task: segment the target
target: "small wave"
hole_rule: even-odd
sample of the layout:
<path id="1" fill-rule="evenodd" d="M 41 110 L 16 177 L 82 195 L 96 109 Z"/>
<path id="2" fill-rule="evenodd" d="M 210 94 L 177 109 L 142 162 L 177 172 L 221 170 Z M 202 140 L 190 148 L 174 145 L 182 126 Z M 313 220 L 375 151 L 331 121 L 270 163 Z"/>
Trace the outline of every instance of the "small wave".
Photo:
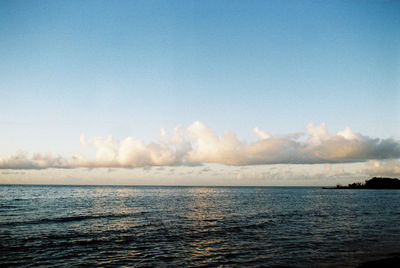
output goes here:
<path id="1" fill-rule="evenodd" d="M 1 223 L 0 226 L 14 226 L 21 225 L 40 224 L 44 224 L 61 223 L 72 222 L 76 222 L 95 219 L 116 219 L 130 217 L 134 215 L 135 214 L 122 214 L 118 215 L 113 214 L 109 215 L 90 215 L 72 216 L 55 218 L 37 219 L 38 220 L 25 221 L 15 222 Z"/>
<path id="2" fill-rule="evenodd" d="M 9 209 L 20 208 L 18 206 L 12 205 L 0 205 L 0 209 Z"/>

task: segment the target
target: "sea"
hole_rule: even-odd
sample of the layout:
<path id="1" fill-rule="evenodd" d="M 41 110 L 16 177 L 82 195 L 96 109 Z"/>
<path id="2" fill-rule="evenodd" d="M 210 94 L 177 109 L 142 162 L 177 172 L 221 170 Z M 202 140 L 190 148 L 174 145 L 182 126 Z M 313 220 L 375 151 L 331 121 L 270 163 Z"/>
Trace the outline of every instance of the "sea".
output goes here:
<path id="1" fill-rule="evenodd" d="M 139 267 L 356 267 L 365 262 L 398 256 L 400 252 L 400 190 L 379 190 L 323 189 L 319 187 L 184 187 L 152 186 L 66 186 L 0 185 L 0 267 L 63 267 L 86 266 L 109 267 L 120 266 Z"/>

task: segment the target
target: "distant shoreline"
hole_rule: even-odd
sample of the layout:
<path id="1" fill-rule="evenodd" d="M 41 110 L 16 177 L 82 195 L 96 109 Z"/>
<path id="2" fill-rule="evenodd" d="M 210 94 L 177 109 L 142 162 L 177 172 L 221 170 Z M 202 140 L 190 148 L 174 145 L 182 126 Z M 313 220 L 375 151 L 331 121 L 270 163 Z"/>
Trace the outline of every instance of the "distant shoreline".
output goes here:
<path id="1" fill-rule="evenodd" d="M 324 189 L 380 189 L 384 190 L 393 189 L 400 189 L 400 180 L 396 178 L 395 178 L 394 178 L 372 177 L 374 178 L 365 181 L 365 183 L 353 183 L 346 186 L 337 185 L 336 187 L 321 187 Z"/>

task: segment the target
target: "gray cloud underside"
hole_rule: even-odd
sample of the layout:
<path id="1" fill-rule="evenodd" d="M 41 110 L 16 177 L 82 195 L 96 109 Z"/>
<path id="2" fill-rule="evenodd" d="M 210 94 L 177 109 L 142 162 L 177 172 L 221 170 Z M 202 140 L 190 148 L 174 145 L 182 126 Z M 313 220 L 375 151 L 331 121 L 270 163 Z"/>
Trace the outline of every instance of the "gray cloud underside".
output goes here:
<path id="1" fill-rule="evenodd" d="M 147 144 L 140 140 L 130 137 L 120 141 L 110 137 L 104 138 L 96 137 L 88 141 L 83 134 L 81 138 L 81 144 L 86 147 L 91 147 L 95 149 L 95 158 L 89 159 L 78 155 L 69 160 L 61 156 L 53 157 L 50 153 L 44 154 L 36 153 L 31 157 L 22 152 L 4 159 L 0 159 L 0 169 L 34 169 L 57 168 L 77 168 L 81 167 L 92 168 L 100 167 L 115 168 L 128 168 L 156 166 L 200 165 L 207 163 L 217 163 L 229 165 L 305 164 L 365 162 L 369 160 L 400 159 L 400 141 L 392 139 L 384 139 L 372 138 L 354 133 L 348 128 L 331 135 L 327 132 L 325 124 L 315 126 L 309 123 L 305 133 L 283 136 L 273 136 L 268 133 L 257 128 L 253 130 L 258 137 L 258 141 L 252 142 L 240 141 L 233 132 L 227 131 L 222 136 L 218 136 L 202 122 L 195 122 L 185 130 L 180 127 L 175 128 L 170 135 L 163 128 L 158 142 Z"/>

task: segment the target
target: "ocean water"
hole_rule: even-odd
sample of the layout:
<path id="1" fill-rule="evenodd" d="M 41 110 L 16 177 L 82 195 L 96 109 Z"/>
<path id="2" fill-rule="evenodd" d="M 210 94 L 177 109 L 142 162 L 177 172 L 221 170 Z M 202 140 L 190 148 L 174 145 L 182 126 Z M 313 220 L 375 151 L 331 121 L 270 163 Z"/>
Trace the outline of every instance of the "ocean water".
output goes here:
<path id="1" fill-rule="evenodd" d="M 23 186 L 1 185 L 0 190 L 0 266 L 110 266 L 174 266 L 178 267 L 211 266 L 241 267 L 245 266 L 290 267 L 355 267 L 365 261 L 398 255 L 400 251 L 400 190 L 326 190 L 315 187 L 306 188 L 292 187 L 146 187 L 72 186 Z"/>

